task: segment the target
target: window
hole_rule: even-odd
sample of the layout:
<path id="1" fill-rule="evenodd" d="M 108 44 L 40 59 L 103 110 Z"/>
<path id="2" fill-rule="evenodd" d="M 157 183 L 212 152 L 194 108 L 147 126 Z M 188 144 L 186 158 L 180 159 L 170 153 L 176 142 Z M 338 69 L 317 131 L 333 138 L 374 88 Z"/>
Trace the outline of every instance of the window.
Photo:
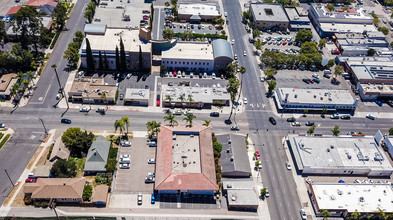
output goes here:
<path id="1" fill-rule="evenodd" d="M 177 61 L 175 61 L 175 64 L 177 64 Z"/>
<path id="2" fill-rule="evenodd" d="M 199 65 L 201 65 L 201 62 L 199 62 Z"/>
<path id="3" fill-rule="evenodd" d="M 191 65 L 193 65 L 193 62 L 191 62 Z"/>
<path id="4" fill-rule="evenodd" d="M 171 64 L 173 64 L 173 61 L 171 61 Z"/>
<path id="5" fill-rule="evenodd" d="M 189 62 L 186 63 L 189 64 Z"/>
<path id="6" fill-rule="evenodd" d="M 185 64 L 184 60 L 183 62 L 183 66 Z"/>

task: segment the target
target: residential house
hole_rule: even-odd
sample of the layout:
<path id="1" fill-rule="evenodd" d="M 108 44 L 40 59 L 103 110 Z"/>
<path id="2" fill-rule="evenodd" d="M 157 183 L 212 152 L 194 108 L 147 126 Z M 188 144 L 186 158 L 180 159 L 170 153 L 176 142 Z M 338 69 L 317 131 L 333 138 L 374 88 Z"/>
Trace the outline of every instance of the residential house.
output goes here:
<path id="1" fill-rule="evenodd" d="M 110 147 L 110 142 L 105 140 L 105 137 L 101 136 L 99 136 L 92 144 L 88 152 L 84 168 L 84 171 L 85 175 L 94 175 L 98 173 L 105 173 L 106 171 L 105 165 L 106 165 L 109 153 Z"/>
<path id="2" fill-rule="evenodd" d="M 5 74 L 1 76 L 0 81 L 0 99 L 4 99 L 8 100 L 11 99 L 12 93 L 11 94 L 12 87 L 14 84 L 18 82 L 17 74 L 11 73 L 9 74 Z"/>
<path id="3" fill-rule="evenodd" d="M 54 162 L 55 160 L 62 159 L 67 159 L 70 155 L 70 150 L 66 147 L 61 139 L 61 137 L 57 138 L 54 144 L 50 157 L 49 161 Z"/>

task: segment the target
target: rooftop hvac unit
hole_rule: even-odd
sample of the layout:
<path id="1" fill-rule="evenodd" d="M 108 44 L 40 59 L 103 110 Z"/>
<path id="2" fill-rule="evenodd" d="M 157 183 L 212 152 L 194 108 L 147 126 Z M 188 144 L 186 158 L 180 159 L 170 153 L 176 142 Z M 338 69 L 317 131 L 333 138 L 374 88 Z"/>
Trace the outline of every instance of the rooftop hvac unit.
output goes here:
<path id="1" fill-rule="evenodd" d="M 234 196 L 232 196 L 231 199 L 232 201 L 236 201 L 236 197 Z"/>
<path id="2" fill-rule="evenodd" d="M 231 163 L 232 161 L 233 163 L 234 158 L 232 155 L 230 158 Z"/>
<path id="3" fill-rule="evenodd" d="M 359 200 L 360 202 L 364 202 L 364 197 L 360 197 Z"/>
<path id="4" fill-rule="evenodd" d="M 187 156 L 188 155 L 184 154 L 183 153 L 182 158 L 187 158 Z"/>
<path id="5" fill-rule="evenodd" d="M 229 153 L 230 151 L 229 147 L 226 152 Z"/>
<path id="6" fill-rule="evenodd" d="M 193 138 L 194 136 L 194 134 L 190 134 L 190 137 Z"/>
<path id="7" fill-rule="evenodd" d="M 232 188 L 231 184 L 227 184 L 227 188 Z"/>

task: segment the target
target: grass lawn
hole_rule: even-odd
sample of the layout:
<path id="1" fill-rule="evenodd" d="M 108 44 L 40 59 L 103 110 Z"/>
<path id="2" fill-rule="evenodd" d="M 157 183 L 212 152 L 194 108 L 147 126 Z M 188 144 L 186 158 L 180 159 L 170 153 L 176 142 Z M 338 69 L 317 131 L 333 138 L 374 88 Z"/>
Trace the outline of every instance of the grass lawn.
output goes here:
<path id="1" fill-rule="evenodd" d="M 86 161 L 86 157 L 81 158 L 81 159 L 70 157 L 69 160 L 75 161 L 75 162 L 77 169 L 77 173 L 76 177 L 78 178 L 83 177 L 84 167 Z"/>

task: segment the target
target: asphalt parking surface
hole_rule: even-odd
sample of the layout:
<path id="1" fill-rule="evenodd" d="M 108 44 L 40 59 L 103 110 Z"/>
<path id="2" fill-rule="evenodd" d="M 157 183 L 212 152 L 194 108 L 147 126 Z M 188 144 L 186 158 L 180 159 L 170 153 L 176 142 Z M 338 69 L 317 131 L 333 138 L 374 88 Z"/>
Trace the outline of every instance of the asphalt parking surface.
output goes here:
<path id="1" fill-rule="evenodd" d="M 152 193 L 154 184 L 152 183 L 147 184 L 144 182 L 147 172 L 155 172 L 155 164 L 148 164 L 148 159 L 155 158 L 156 147 L 149 147 L 147 143 L 148 143 L 146 138 L 131 138 L 132 147 L 120 147 L 119 153 L 119 157 L 123 154 L 129 154 L 131 158 L 130 169 L 118 169 L 114 183 L 113 192 L 116 193 Z"/>

